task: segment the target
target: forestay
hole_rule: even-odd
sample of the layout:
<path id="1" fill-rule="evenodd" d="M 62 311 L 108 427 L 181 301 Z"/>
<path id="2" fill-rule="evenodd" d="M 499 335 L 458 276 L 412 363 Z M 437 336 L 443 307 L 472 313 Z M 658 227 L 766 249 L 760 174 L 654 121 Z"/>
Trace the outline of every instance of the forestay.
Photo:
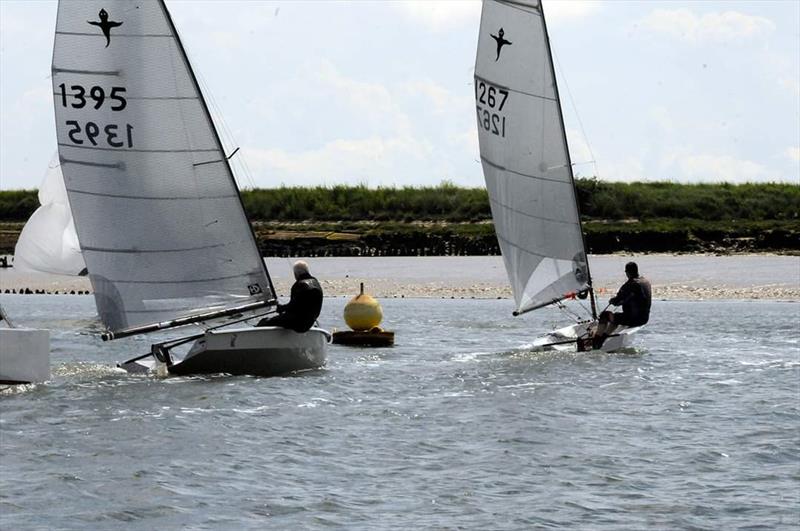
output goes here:
<path id="1" fill-rule="evenodd" d="M 518 313 L 554 302 L 589 286 L 589 276 L 579 218 L 572 172 L 545 25 L 540 2 L 486 0 L 483 5 L 475 72 L 476 101 L 481 159 L 497 235 L 517 306 Z"/>
<path id="2" fill-rule="evenodd" d="M 274 292 L 241 204 L 236 185 L 213 123 L 163 1 L 104 0 L 75 2 L 61 1 L 58 10 L 52 72 L 58 146 L 64 177 L 80 243 L 92 283 L 100 317 L 113 333 L 125 328 L 275 300 Z"/>

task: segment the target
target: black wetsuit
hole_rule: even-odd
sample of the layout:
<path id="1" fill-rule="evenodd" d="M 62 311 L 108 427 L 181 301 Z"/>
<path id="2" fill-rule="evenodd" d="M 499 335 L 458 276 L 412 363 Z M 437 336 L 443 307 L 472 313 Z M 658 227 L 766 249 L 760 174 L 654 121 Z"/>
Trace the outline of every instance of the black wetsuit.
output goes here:
<path id="1" fill-rule="evenodd" d="M 322 288 L 316 278 L 308 274 L 301 277 L 293 284 L 289 303 L 276 307 L 279 315 L 269 318 L 262 319 L 257 326 L 278 326 L 290 329 L 300 333 L 307 331 L 312 327 L 320 314 L 323 300 Z"/>
<path id="2" fill-rule="evenodd" d="M 619 325 L 630 326 L 640 326 L 648 322 L 651 305 L 651 287 L 650 282 L 645 278 L 640 276 L 638 277 L 630 278 L 619 290 L 616 296 L 610 300 L 611 304 L 622 306 L 623 312 L 614 314 L 614 323 Z"/>

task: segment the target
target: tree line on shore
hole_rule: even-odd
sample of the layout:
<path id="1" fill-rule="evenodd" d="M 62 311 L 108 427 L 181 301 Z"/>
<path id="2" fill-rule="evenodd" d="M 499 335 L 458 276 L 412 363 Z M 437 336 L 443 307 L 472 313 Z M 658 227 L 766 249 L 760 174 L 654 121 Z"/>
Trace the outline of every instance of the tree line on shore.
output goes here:
<path id="1" fill-rule="evenodd" d="M 242 190 L 242 198 L 248 217 L 254 221 L 430 221 L 473 222 L 491 220 L 487 191 L 483 188 L 467 188 L 444 182 L 432 187 L 376 187 L 343 185 Z M 582 218 L 611 220 L 688 219 L 715 221 L 747 220 L 752 221 L 777 220 L 797 220 L 800 215 L 800 184 L 778 183 L 748 184 L 682 184 L 670 182 L 606 182 L 595 179 L 579 178 L 576 182 Z M 25 221 L 39 205 L 35 190 L 0 191 L 0 221 Z"/>
<path id="2" fill-rule="evenodd" d="M 464 188 L 446 182 L 437 186 L 417 187 L 318 186 L 243 190 L 242 200 L 264 255 L 277 256 L 318 255 L 325 256 L 388 255 L 495 254 L 499 251 L 493 229 L 487 191 L 482 188 Z M 590 253 L 604 253 L 622 251 L 646 252 L 743 251 L 800 251 L 800 185 L 785 183 L 744 184 L 681 184 L 669 182 L 607 182 L 594 179 L 576 179 L 578 198 Z M 0 220 L 7 222 L 24 222 L 39 204 L 35 191 L 0 191 Z"/>

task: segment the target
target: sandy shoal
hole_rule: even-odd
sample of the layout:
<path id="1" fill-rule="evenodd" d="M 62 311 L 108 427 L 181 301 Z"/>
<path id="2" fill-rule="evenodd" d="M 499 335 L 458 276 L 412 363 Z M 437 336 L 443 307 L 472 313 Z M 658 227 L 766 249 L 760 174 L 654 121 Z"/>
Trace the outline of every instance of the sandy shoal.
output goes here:
<path id="1" fill-rule="evenodd" d="M 350 297 L 357 294 L 360 281 L 366 280 L 368 293 L 379 298 L 460 298 L 491 299 L 512 297 L 510 288 L 506 283 L 495 281 L 489 282 L 473 281 L 469 279 L 437 280 L 404 279 L 371 277 L 365 280 L 353 275 L 346 278 L 319 278 L 326 297 Z M 785 283 L 738 286 L 711 284 L 677 283 L 653 283 L 653 298 L 661 300 L 757 299 L 772 300 L 800 301 L 800 287 Z M 36 274 L 17 274 L 6 271 L 0 274 L 0 293 L 91 294 L 92 288 L 89 278 Z M 279 296 L 287 297 L 291 287 L 290 278 L 272 278 Z M 619 285 L 596 284 L 599 299 L 604 300 L 613 296 Z"/>

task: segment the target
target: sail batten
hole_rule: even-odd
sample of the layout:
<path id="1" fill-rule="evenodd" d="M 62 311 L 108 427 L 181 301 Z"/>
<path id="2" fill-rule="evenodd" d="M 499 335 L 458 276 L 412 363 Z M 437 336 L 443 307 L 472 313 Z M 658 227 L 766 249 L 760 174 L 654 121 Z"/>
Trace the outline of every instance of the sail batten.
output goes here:
<path id="1" fill-rule="evenodd" d="M 138 149 L 130 148 L 126 151 L 130 153 L 174 153 L 178 154 L 189 153 L 215 153 L 219 150 L 215 148 L 191 149 Z M 59 148 L 68 148 L 101 151 L 117 152 L 118 148 L 109 148 L 97 146 L 77 146 L 73 144 L 65 143 L 58 143 Z M 62 163 L 77 162 L 67 159 L 62 159 Z"/>
<path id="2" fill-rule="evenodd" d="M 160 280 L 132 280 L 128 279 L 122 280 L 112 280 L 117 284 L 177 284 L 200 283 L 210 283 L 239 278 L 247 278 L 247 275 L 233 275 L 235 276 L 219 277 L 190 279 L 184 278 L 180 279 Z"/>
<path id="3" fill-rule="evenodd" d="M 170 197 L 125 195 L 93 192 L 75 188 L 71 188 L 67 190 L 71 193 L 88 195 L 97 197 L 120 198 L 134 200 L 168 201 L 188 201 L 200 199 L 227 199 L 235 197 L 237 196 L 235 194 L 223 195 L 193 196 L 177 197 Z M 106 165 L 95 163 L 86 163 L 90 165 L 105 167 L 109 167 L 112 165 Z"/>
<path id="4" fill-rule="evenodd" d="M 475 70 L 475 94 L 481 159 L 495 227 L 518 313 L 549 305 L 589 286 L 590 282 L 572 172 L 545 25 L 539 1 L 523 1 L 484 0 Z"/>
<path id="5" fill-rule="evenodd" d="M 537 180 L 542 180 L 566 184 L 572 187 L 572 183 L 556 178 L 551 178 L 540 175 L 524 173 L 507 168 L 485 157 L 481 156 L 481 161 L 498 170 L 512 174 L 520 177 L 529 178 Z"/>
<path id="6" fill-rule="evenodd" d="M 154 322 L 176 322 L 247 305 L 264 305 L 274 302 L 274 291 L 245 214 L 233 175 L 228 164 L 203 164 L 225 158 L 224 150 L 179 38 L 163 2 L 150 0 L 133 4 L 125 0 L 91 0 L 80 2 L 59 2 L 52 72 L 57 137 L 63 174 L 79 240 L 91 280 L 100 317 L 111 332 L 146 329 Z"/>

